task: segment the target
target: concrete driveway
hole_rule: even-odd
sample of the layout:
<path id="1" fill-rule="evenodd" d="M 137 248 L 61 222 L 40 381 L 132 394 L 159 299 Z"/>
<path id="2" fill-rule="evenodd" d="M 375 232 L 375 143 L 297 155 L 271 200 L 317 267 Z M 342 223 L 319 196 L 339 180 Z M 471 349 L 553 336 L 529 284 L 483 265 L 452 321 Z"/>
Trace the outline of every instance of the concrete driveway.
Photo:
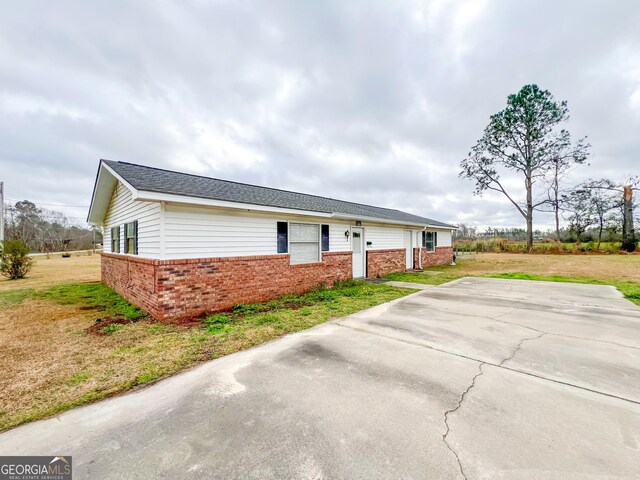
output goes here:
<path id="1" fill-rule="evenodd" d="M 621 297 L 614 287 L 490 279 L 464 279 L 439 287 L 433 287 L 400 300 L 206 364 L 136 392 L 78 409 L 48 420 L 27 425 L 0 435 L 0 455 L 73 455 L 75 479 L 172 478 L 322 478 L 537 479 L 640 478 L 640 309 Z"/>

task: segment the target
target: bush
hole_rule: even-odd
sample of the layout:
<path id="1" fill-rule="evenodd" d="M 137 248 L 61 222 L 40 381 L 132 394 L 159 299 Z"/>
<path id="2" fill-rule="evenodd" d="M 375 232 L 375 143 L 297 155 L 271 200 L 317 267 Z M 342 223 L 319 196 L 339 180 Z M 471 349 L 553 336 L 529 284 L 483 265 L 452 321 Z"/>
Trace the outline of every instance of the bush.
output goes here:
<path id="1" fill-rule="evenodd" d="M 30 250 L 22 240 L 8 240 L 0 245 L 0 273 L 5 276 L 11 279 L 18 279 L 23 278 L 28 274 L 32 267 L 33 259 L 28 256 Z"/>

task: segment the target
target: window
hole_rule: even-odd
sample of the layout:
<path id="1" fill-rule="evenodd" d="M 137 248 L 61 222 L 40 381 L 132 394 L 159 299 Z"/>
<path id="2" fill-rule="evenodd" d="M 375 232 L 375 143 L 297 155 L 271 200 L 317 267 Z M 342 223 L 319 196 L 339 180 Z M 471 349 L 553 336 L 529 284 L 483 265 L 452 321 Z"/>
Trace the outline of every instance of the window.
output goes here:
<path id="1" fill-rule="evenodd" d="M 288 226 L 287 222 L 277 222 L 277 253 L 288 253 Z"/>
<path id="2" fill-rule="evenodd" d="M 431 252 L 435 251 L 435 247 L 437 246 L 437 232 L 422 231 L 422 245 L 427 251 Z"/>
<path id="3" fill-rule="evenodd" d="M 323 252 L 325 251 L 329 251 L 329 225 L 325 224 L 321 225 L 321 248 Z"/>
<path id="4" fill-rule="evenodd" d="M 133 221 L 135 222 L 128 223 L 124 225 L 125 238 L 124 249 L 124 253 L 131 254 L 137 254 L 137 239 L 138 221 Z"/>
<path id="5" fill-rule="evenodd" d="M 320 261 L 320 225 L 314 224 L 289 223 L 289 246 L 290 260 L 291 264 L 310 263 Z"/>
<path id="6" fill-rule="evenodd" d="M 111 228 L 111 253 L 120 253 L 120 228 L 121 227 L 117 226 Z"/>

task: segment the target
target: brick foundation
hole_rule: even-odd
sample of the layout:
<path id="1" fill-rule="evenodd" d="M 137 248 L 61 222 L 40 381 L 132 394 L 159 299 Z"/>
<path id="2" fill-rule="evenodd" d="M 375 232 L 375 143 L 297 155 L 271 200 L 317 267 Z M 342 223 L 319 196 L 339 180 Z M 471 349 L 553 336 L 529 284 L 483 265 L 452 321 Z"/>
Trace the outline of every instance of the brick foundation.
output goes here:
<path id="1" fill-rule="evenodd" d="M 386 249 L 382 250 L 367 250 L 367 277 L 372 278 L 383 276 L 393 272 L 401 272 L 406 270 L 406 249 Z"/>
<path id="2" fill-rule="evenodd" d="M 453 247 L 436 247 L 435 252 L 427 252 L 423 247 L 422 252 L 422 268 L 425 268 L 437 265 L 446 265 L 452 262 L 453 256 Z M 420 248 L 414 248 L 414 265 L 416 269 L 420 267 L 418 261 L 420 253 Z"/>
<path id="3" fill-rule="evenodd" d="M 102 253 L 102 281 L 132 303 L 140 307 L 157 319 L 163 321 L 176 320 L 229 309 L 235 304 L 267 301 L 289 293 L 302 293 L 322 284 L 329 286 L 352 277 L 352 252 L 323 252 L 321 262 L 290 266 L 288 254 L 280 255 L 174 260 L 154 260 L 122 255 Z"/>

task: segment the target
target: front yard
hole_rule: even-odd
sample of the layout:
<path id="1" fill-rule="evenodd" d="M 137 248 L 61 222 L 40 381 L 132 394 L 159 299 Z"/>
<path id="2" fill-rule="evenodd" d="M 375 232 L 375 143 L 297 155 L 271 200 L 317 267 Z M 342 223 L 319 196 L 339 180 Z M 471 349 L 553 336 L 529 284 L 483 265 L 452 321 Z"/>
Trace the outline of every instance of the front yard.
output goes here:
<path id="1" fill-rule="evenodd" d="M 98 282 L 100 273 L 99 255 L 89 256 L 38 258 L 30 278 L 17 281 L 0 280 L 0 360 L 3 366 L 0 381 L 0 430 L 8 428 L 127 390 L 208 360 L 256 345 L 289 333 L 309 328 L 320 323 L 404 296 L 414 290 L 358 282 L 344 283 L 331 290 L 318 290 L 305 295 L 291 295 L 276 301 L 239 307 L 225 314 L 212 315 L 203 321 L 181 326 L 160 324 L 144 317 L 144 313 Z"/>
<path id="2" fill-rule="evenodd" d="M 160 324 L 145 317 L 142 312 L 99 283 L 100 257 L 86 256 L 38 258 L 29 278 L 17 281 L 0 280 L 0 360 L 3 366 L 0 382 L 0 430 L 43 417 L 150 382 L 213 358 L 228 354 L 364 309 L 407 295 L 414 290 L 363 282 L 348 282 L 329 290 L 318 290 L 305 295 L 291 295 L 275 301 L 238 307 L 231 312 L 215 315 L 187 325 Z M 587 256 L 557 256 L 506 254 L 482 254 L 469 259 L 461 259 L 456 267 L 445 266 L 430 269 L 430 274 L 402 273 L 390 275 L 389 279 L 438 285 L 464 276 L 495 276 L 515 278 L 614 284 L 631 300 L 640 304 L 640 256 L 613 255 Z"/>

